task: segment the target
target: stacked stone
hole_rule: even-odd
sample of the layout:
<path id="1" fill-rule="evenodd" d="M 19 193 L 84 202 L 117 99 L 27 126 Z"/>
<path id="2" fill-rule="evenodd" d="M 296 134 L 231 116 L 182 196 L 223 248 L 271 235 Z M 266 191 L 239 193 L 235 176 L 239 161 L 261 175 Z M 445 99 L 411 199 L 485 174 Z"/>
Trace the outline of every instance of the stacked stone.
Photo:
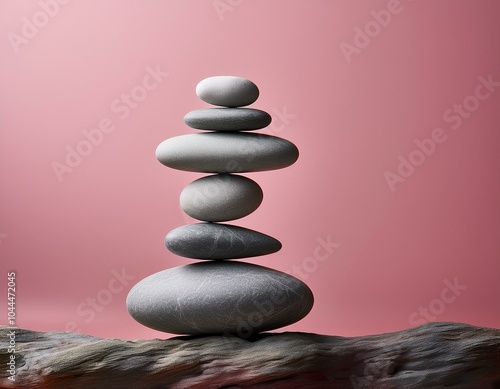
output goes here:
<path id="1" fill-rule="evenodd" d="M 263 331 L 272 330 L 294 323 L 307 315 L 313 306 L 313 294 L 303 282 L 285 273 L 265 267 L 233 260 L 275 253 L 281 249 L 281 243 L 271 236 L 239 226 L 221 223 L 247 216 L 259 207 L 264 194 L 256 182 L 237 173 L 273 170 L 290 166 L 298 159 L 298 150 L 294 144 L 282 138 L 248 132 L 264 128 L 271 123 L 271 117 L 266 111 L 250 108 L 241 108 L 255 102 L 260 94 L 257 86 L 249 80 L 233 76 L 217 76 L 202 80 L 196 87 L 198 97 L 208 103 L 220 107 L 194 110 L 185 115 L 184 120 L 189 127 L 205 132 L 174 137 L 161 142 L 156 151 L 157 160 L 171 168 L 195 172 L 214 173 L 191 182 L 180 194 L 180 204 L 185 213 L 202 222 L 182 226 L 170 231 L 165 238 L 166 247 L 176 255 L 204 261 L 165 270 L 145 278 L 132 288 L 127 298 L 127 307 L 132 317 L 145 326 L 168 333 L 199 335 L 229 333 L 244 337 Z"/>

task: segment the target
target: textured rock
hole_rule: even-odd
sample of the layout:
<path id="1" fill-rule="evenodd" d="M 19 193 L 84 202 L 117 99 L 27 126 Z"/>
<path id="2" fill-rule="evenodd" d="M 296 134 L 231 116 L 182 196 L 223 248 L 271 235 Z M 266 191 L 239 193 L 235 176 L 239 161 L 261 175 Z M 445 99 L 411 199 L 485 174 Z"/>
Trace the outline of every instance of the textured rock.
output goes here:
<path id="1" fill-rule="evenodd" d="M 199 98 L 210 104 L 222 106 L 233 107 L 245 106 L 251 104 L 256 101 L 259 95 L 259 91 L 256 85 L 249 80 L 241 77 L 233 76 L 213 76 L 200 81 L 196 87 L 196 93 Z"/>
<path id="2" fill-rule="evenodd" d="M 232 333 L 245 337 L 264 331 L 275 329 L 291 324 L 303 318 L 313 306 L 313 295 L 309 288 L 301 281 L 287 274 L 268 268 L 248 263 L 232 261 L 205 261 L 168 269 L 154 274 L 142 280 L 132 288 L 127 297 L 127 307 L 133 318 L 143 325 L 157 330 L 178 334 L 215 334 Z"/>
<path id="3" fill-rule="evenodd" d="M 259 256 L 273 253 L 279 251 L 282 246 L 279 241 L 269 236 L 256 231 L 233 225 L 213 223 L 196 223 L 182 226 L 170 231 L 165 238 L 166 247 L 175 254 L 180 256 L 197 259 L 216 260 L 245 258 Z"/>
<path id="4" fill-rule="evenodd" d="M 258 109 L 242 108 L 213 108 L 209 109 L 200 109 L 192 111 L 184 116 L 184 122 L 192 128 L 204 130 L 227 131 L 242 131 L 262 129 L 270 124 L 272 120 L 271 116 L 266 112 Z"/>
<path id="5" fill-rule="evenodd" d="M 500 330 L 455 323 L 429 323 L 419 327 L 393 333 L 348 338 L 304 333 L 265 333 L 249 340 L 226 336 L 125 341 L 118 339 L 103 339 L 75 333 L 49 332 L 37 332 L 16 328 L 16 380 L 14 385 L 7 378 L 8 368 L 0 369 L 0 388 L 16 387 L 30 389 L 220 389 L 419 389 L 498 389 L 500 385 Z M 5 346 L 0 351 L 0 364 L 5 367 L 10 355 Z M 0 339 L 7 339 L 11 329 L 0 326 Z"/>
<path id="6" fill-rule="evenodd" d="M 210 133 L 191 134 L 173 137 L 162 142 L 156 149 L 156 157 L 163 164 L 169 167 L 181 170 L 200 172 L 225 173 L 263 171 L 284 168 L 294 163 L 297 159 L 299 154 L 298 150 L 294 144 L 282 138 L 262 134 L 210 132 Z"/>
<path id="7" fill-rule="evenodd" d="M 229 174 L 218 174 L 204 177 L 203 177 L 192 182 L 183 189 L 180 196 L 180 204 L 182 209 L 190 216 L 196 219 L 204 221 L 215 222 L 228 221 L 244 217 L 255 211 L 261 204 L 263 197 L 263 192 L 259 185 L 254 181 L 244 176 Z"/>

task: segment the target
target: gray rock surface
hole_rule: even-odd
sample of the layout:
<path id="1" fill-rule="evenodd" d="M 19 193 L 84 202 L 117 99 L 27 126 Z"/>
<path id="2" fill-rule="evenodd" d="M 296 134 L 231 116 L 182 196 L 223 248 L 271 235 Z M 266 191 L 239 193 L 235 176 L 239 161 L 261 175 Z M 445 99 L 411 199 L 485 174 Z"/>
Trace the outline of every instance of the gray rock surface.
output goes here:
<path id="1" fill-rule="evenodd" d="M 260 205 L 263 198 L 263 192 L 259 185 L 254 181 L 244 176 L 229 174 L 217 174 L 200 178 L 192 182 L 183 189 L 180 196 L 180 204 L 182 209 L 190 216 L 196 219 L 204 221 L 215 222 L 227 221 L 242 218 L 254 212 Z"/>
<path id="2" fill-rule="evenodd" d="M 266 112 L 261 110 L 248 108 L 212 108 L 208 109 L 200 109 L 189 112 L 184 117 L 184 122 L 192 128 L 204 130 L 225 131 L 242 131 L 262 129 L 270 124 L 272 120 L 271 116 Z"/>
<path id="3" fill-rule="evenodd" d="M 163 164 L 169 167 L 181 170 L 198 172 L 219 173 L 252 172 L 279 169 L 292 165 L 298 158 L 299 154 L 297 147 L 293 143 L 281 138 L 264 134 L 211 132 L 205 133 L 183 135 L 170 138 L 160 143 L 156 150 L 156 158 Z"/>
<path id="4" fill-rule="evenodd" d="M 222 106 L 233 107 L 245 106 L 251 104 L 256 101 L 259 95 L 259 88 L 252 82 L 245 78 L 234 76 L 213 76 L 205 79 L 199 82 L 196 87 L 196 95 L 202 100 L 210 104 Z"/>
<path id="5" fill-rule="evenodd" d="M 305 284 L 296 278 L 282 272 L 261 266 L 237 261 L 205 261 L 168 269 L 154 274 L 143 279 L 132 288 L 127 297 L 127 307 L 133 318 L 143 325 L 161 331 L 177 334 L 215 334 L 232 333 L 242 337 L 249 337 L 259 332 L 276 329 L 293 323 L 303 318 L 311 310 L 313 303 L 313 294 Z"/>
<path id="6" fill-rule="evenodd" d="M 270 254 L 279 251 L 282 246 L 279 241 L 265 234 L 249 229 L 233 225 L 214 223 L 198 223 L 194 224 L 184 225 L 174 229 L 168 233 L 165 239 L 166 247 L 173 253 L 180 256 L 196 259 L 214 260 L 233 259 L 252 257 Z"/>
<path id="7" fill-rule="evenodd" d="M 105 339 L 74 333 L 50 332 L 37 332 L 16 328 L 16 382 L 8 381 L 8 368 L 0 368 L 0 388 L 47 389 L 305 389 L 498 389 L 500 385 L 500 330 L 455 323 L 429 323 L 418 327 L 392 333 L 348 338 L 304 333 L 265 333 L 249 340 L 229 336 L 181 337 L 164 340 L 159 339 L 128 341 L 117 339 Z M 10 356 L 6 347 L 0 347 L 0 364 L 5 367 Z M 0 338 L 6 341 L 12 329 L 0 326 Z"/>

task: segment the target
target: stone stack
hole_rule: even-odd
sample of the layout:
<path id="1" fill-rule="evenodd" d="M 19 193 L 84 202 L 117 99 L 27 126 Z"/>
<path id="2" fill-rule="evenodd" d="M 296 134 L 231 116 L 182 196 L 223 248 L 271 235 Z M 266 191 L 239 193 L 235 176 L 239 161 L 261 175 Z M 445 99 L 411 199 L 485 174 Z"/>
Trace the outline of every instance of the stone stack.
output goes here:
<path id="1" fill-rule="evenodd" d="M 272 237 L 250 229 L 222 223 L 247 216 L 258 208 L 263 198 L 263 192 L 256 182 L 238 173 L 272 170 L 290 166 L 298 159 L 298 150 L 294 144 L 282 138 L 248 132 L 264 128 L 271 123 L 271 115 L 261 110 L 243 107 L 254 103 L 260 94 L 257 86 L 249 80 L 233 76 L 217 76 L 202 80 L 196 87 L 196 93 L 203 101 L 220 107 L 194 110 L 185 115 L 184 120 L 188 126 L 204 132 L 170 138 L 161 143 L 156 150 L 157 159 L 163 164 L 174 169 L 212 174 L 193 181 L 180 194 L 180 204 L 185 213 L 202 222 L 178 227 L 167 234 L 165 241 L 167 248 L 174 254 L 202 261 L 161 271 L 144 279 L 132 288 L 127 298 L 127 307 L 131 315 L 141 324 L 157 330 L 177 334 L 203 335 L 227 333 L 248 337 L 258 332 L 276 329 L 294 323 L 308 314 L 313 304 L 313 294 L 303 282 L 287 274 L 265 267 L 233 260 L 275 253 L 281 249 L 281 243 Z"/>

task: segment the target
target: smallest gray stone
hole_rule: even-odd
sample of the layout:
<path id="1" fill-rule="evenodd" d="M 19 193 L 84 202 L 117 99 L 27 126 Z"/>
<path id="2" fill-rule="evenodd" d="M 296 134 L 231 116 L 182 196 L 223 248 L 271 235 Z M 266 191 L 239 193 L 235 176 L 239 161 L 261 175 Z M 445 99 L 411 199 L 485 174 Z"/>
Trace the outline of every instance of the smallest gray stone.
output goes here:
<path id="1" fill-rule="evenodd" d="M 200 109 L 192 111 L 186 114 L 184 118 L 185 123 L 192 128 L 203 130 L 226 131 L 244 131 L 261 129 L 269 125 L 272 120 L 271 116 L 266 112 L 261 110 L 248 108 L 210 108 L 208 109 Z"/>
<path id="2" fill-rule="evenodd" d="M 245 78 L 234 76 L 213 76 L 200 81 L 196 87 L 196 95 L 202 100 L 210 104 L 229 107 L 236 107 L 249 105 L 256 101 L 259 95 L 259 89 L 253 82 Z"/>

